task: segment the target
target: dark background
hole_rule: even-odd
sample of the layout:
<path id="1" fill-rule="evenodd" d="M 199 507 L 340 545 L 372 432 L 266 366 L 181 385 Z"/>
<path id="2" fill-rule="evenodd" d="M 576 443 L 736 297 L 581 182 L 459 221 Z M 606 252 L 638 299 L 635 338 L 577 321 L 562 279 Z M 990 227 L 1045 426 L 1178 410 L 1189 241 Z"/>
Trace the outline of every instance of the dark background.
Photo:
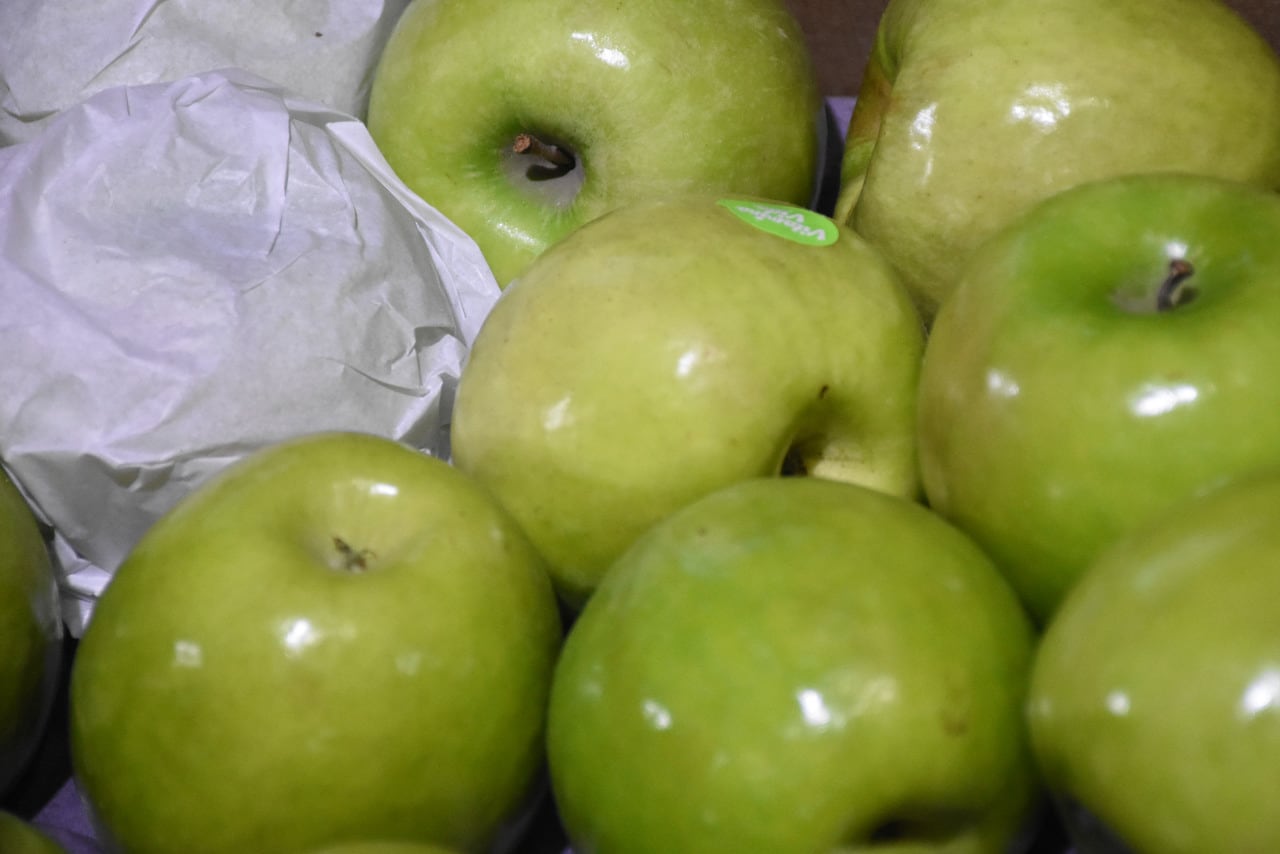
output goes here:
<path id="1" fill-rule="evenodd" d="M 786 0 L 806 32 L 817 66 L 824 93 L 829 96 L 856 96 L 864 64 L 874 38 L 876 23 L 889 0 Z M 1276 50 L 1280 52 L 1280 0 L 1226 0 L 1226 2 L 1265 36 Z"/>

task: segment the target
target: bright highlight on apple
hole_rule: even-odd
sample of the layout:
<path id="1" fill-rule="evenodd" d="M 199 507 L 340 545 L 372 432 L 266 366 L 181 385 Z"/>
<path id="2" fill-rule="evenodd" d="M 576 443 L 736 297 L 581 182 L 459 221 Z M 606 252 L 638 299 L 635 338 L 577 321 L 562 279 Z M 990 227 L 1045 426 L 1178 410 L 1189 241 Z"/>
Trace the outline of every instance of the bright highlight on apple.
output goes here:
<path id="1" fill-rule="evenodd" d="M 459 384 L 452 431 L 453 462 L 492 491 L 547 559 L 562 599 L 576 609 L 587 599 L 610 563 L 648 526 L 701 495 L 744 478 L 788 473 L 859 483 L 899 496 L 918 496 L 915 438 L 915 392 L 923 341 L 922 326 L 904 290 L 874 249 L 822 216 L 768 200 L 693 195 L 627 205 L 583 227 L 547 251 L 506 291 L 485 322 Z"/>
<path id="2" fill-rule="evenodd" d="M 605 212 L 631 202 L 686 193 L 741 194 L 807 205 L 817 190 L 823 105 L 803 32 L 782 0 L 720 0 L 691 6 L 686 0 L 604 3 L 567 0 L 515 3 L 504 0 L 421 0 L 407 7 L 386 47 L 373 82 L 368 121 L 372 135 L 394 169 L 412 189 L 462 227 L 475 240 L 504 287 L 549 246 Z"/>

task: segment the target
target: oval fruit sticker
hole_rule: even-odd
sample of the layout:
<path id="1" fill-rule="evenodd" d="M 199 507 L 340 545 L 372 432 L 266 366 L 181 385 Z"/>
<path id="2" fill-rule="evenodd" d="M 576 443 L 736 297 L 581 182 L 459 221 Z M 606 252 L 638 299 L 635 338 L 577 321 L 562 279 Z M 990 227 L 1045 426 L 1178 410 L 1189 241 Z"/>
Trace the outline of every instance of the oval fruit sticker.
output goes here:
<path id="1" fill-rule="evenodd" d="M 813 211 L 790 205 L 763 201 L 735 199 L 721 199 L 718 203 L 749 224 L 768 233 L 810 246 L 825 246 L 833 244 L 839 236 L 839 229 L 832 220 Z"/>

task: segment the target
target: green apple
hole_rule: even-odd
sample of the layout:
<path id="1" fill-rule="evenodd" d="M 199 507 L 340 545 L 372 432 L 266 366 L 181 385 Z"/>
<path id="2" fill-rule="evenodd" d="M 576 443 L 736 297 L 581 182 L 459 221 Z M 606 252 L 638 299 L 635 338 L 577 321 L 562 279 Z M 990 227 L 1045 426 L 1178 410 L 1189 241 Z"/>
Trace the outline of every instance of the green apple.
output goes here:
<path id="1" fill-rule="evenodd" d="M 548 756 L 555 801 L 576 850 L 617 854 L 911 851 L 967 854 L 1006 852 L 1030 825 L 1040 800 L 1023 715 L 1034 637 L 1028 616 L 992 563 L 969 539 L 919 504 L 855 485 L 804 478 L 763 478 L 736 483 L 688 505 L 654 526 L 614 565 L 571 629 L 555 673 L 548 722 Z"/>
<path id="2" fill-rule="evenodd" d="M 1235 182 L 1189 175 L 1146 175 L 1100 181 L 1068 190 L 1037 207 L 976 253 L 932 327 L 920 381 L 920 467 L 929 505 L 972 535 L 996 559 L 1037 617 L 1046 620 L 1083 569 L 1118 535 L 1171 503 L 1244 471 L 1280 461 L 1280 329 L 1280 195 Z"/>
<path id="3" fill-rule="evenodd" d="M 884 252 L 929 318 L 949 293 L 967 256 L 1001 227 L 1046 197 L 1074 185 L 1133 172 L 1184 171 L 1280 187 L 1280 60 L 1261 36 L 1218 0 L 891 0 L 883 14 L 847 135 L 837 215 Z"/>
<path id="4" fill-rule="evenodd" d="M 368 125 L 379 147 L 404 182 L 474 238 L 501 284 L 505 286 L 548 246 L 600 214 L 631 201 L 686 192 L 758 195 L 806 205 L 814 196 L 818 177 L 822 102 L 804 34 L 782 0 L 727 0 L 691 4 L 686 0 L 589 1 L 416 0 L 404 11 L 382 55 L 372 86 Z"/>
<path id="5" fill-rule="evenodd" d="M 0 468 L 0 651 L 0 795 L 9 790 L 25 769 L 43 733 L 61 674 L 61 648 L 63 625 L 60 618 L 57 587 L 47 548 L 31 509 L 4 470 Z"/>
<path id="6" fill-rule="evenodd" d="M 1274 810 L 1280 764 L 1280 626 L 1275 615 L 1280 596 L 1280 470 L 1266 470 L 1238 479 L 1208 494 L 1178 502 L 1106 549 L 1071 592 L 1047 630 L 1035 663 L 1028 708 L 1033 747 L 1046 781 L 1065 808 L 1068 828 L 1098 825 L 1136 854 L 1280 852 L 1280 820 Z M 1081 838 L 1081 851 L 1094 850 Z"/>
<path id="7" fill-rule="evenodd" d="M 427 844 L 388 841 L 390 842 L 356 842 L 336 845 L 314 850 L 309 854 L 459 854 L 455 850 Z"/>
<path id="8" fill-rule="evenodd" d="M 786 471 L 866 484 L 897 495 L 918 496 L 914 419 L 923 330 L 909 298 L 884 261 L 855 234 L 812 212 L 767 201 L 694 195 L 632 203 L 581 228 L 540 257 L 520 280 L 507 289 L 485 321 L 460 379 L 451 431 L 454 462 L 486 485 L 516 518 L 547 560 L 562 597 L 574 608 L 586 599 L 609 564 L 647 527 L 689 501 L 736 480 Z"/>
<path id="9" fill-rule="evenodd" d="M 527 811 L 533 795 L 543 791 L 545 702 L 562 633 L 555 595 L 540 560 L 514 523 L 478 485 L 446 463 L 388 439 L 353 433 L 320 433 L 269 446 L 221 473 L 159 520 L 129 555 L 102 596 L 79 647 L 71 676 L 71 750 L 76 777 L 104 839 L 130 854 L 293 853 L 343 840 L 386 837 L 484 851 Z"/>
<path id="10" fill-rule="evenodd" d="M 0 851 L 4 854 L 67 854 L 64 848 L 36 827 L 13 813 L 0 810 Z"/>

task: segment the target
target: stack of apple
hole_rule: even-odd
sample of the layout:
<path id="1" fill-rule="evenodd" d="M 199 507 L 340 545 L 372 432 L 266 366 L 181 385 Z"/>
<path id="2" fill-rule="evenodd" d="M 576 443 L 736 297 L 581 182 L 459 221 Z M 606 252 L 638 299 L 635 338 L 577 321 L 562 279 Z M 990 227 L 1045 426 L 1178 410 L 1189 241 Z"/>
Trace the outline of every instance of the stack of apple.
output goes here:
<path id="1" fill-rule="evenodd" d="M 793 21 L 773 0 L 698 4 L 416 0 L 388 44 L 371 101 L 370 128 L 408 183 L 473 233 L 506 287 L 480 333 L 456 393 L 450 462 L 369 435 L 319 434 L 281 443 L 228 470 L 158 522 L 118 571 L 81 643 L 72 677 L 72 746 L 78 781 L 107 844 L 135 853 L 517 851 L 538 808 L 553 808 L 578 852 L 999 852 L 1028 850 L 1050 804 L 1083 850 L 1277 852 L 1280 839 L 1270 806 L 1280 787 L 1280 175 L 1280 57 L 1215 0 L 891 0 L 850 127 L 835 219 L 808 208 L 818 161 L 817 91 Z M 456 114 L 474 124 L 437 135 Z"/>

